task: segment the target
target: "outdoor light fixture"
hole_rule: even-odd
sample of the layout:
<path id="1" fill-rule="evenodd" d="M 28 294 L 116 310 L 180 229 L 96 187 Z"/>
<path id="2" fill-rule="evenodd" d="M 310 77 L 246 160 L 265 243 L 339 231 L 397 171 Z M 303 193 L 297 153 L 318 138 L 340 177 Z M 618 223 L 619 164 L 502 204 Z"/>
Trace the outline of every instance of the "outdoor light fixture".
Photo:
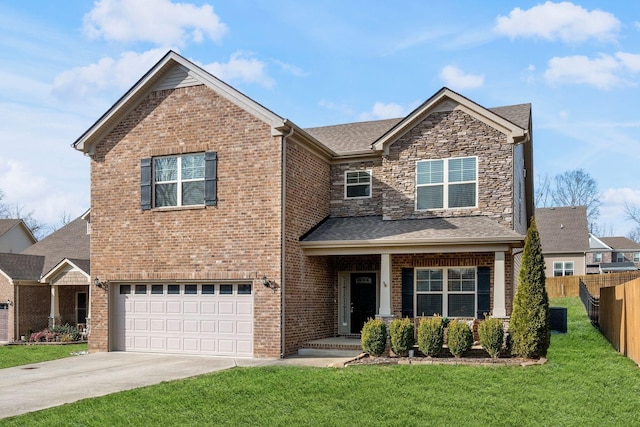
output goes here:
<path id="1" fill-rule="evenodd" d="M 9 299 L 7 299 L 7 305 L 9 306 L 13 306 L 13 302 Z"/>
<path id="2" fill-rule="evenodd" d="M 264 286 L 274 290 L 275 292 L 278 288 L 279 290 L 279 286 L 276 282 L 268 280 L 266 276 L 263 276 L 261 280 Z"/>
<path id="3" fill-rule="evenodd" d="M 94 285 L 97 287 L 107 290 L 109 289 L 109 280 L 101 282 L 100 281 L 97 276 L 94 280 Z"/>

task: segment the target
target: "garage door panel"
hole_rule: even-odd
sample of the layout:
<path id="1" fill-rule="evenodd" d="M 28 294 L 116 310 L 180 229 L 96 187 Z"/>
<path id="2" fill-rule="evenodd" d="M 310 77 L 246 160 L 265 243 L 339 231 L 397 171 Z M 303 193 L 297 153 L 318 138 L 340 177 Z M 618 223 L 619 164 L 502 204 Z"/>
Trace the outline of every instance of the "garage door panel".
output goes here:
<path id="1" fill-rule="evenodd" d="M 197 286 L 197 293 L 193 294 L 194 285 L 188 285 L 189 294 L 185 294 L 185 285 L 146 285 L 147 293 L 134 293 L 116 294 L 116 309 L 117 317 L 114 322 L 116 329 L 116 341 L 120 350 L 130 351 L 184 353 L 251 357 L 253 353 L 253 297 L 250 284 L 239 289 L 238 285 L 217 285 Z M 131 286 L 132 291 L 138 287 Z"/>

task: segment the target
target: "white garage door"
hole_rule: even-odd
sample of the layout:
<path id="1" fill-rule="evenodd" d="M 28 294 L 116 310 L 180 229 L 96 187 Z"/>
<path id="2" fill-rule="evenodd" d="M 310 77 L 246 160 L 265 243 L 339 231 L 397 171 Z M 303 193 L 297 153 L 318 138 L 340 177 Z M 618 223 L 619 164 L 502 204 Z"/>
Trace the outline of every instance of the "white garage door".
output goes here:
<path id="1" fill-rule="evenodd" d="M 253 304 L 252 285 L 248 284 L 121 284 L 116 287 L 116 326 L 115 336 L 117 350 L 140 352 L 181 353 L 251 357 L 253 353 Z"/>

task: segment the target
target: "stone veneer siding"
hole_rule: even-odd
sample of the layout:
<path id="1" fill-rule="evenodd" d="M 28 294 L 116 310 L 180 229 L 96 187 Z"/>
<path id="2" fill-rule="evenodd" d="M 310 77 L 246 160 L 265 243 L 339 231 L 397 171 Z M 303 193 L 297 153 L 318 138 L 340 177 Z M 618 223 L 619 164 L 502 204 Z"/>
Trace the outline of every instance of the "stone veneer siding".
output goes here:
<path id="1" fill-rule="evenodd" d="M 383 157 L 382 168 L 380 180 L 384 182 L 382 212 L 384 219 L 397 219 L 479 215 L 487 216 L 512 229 L 513 224 L 513 146 L 508 143 L 505 135 L 462 111 L 456 110 L 448 112 L 437 112 L 430 115 L 391 145 L 387 156 Z M 478 206 L 474 208 L 466 208 L 426 211 L 415 211 L 416 163 L 419 160 L 440 159 L 466 156 L 477 156 L 478 186 Z"/>
<path id="2" fill-rule="evenodd" d="M 163 283 L 188 280 L 201 282 L 216 281 L 248 281 L 254 284 L 254 357 L 277 357 L 281 355 L 280 330 L 280 293 L 262 286 L 259 278 L 266 276 L 277 283 L 281 282 L 281 137 L 273 137 L 268 125 L 203 85 L 152 92 L 98 142 L 91 163 L 91 215 L 92 225 L 91 248 L 92 276 L 112 282 L 111 292 L 116 292 L 117 284 L 132 281 Z M 149 157 L 216 150 L 218 154 L 217 174 L 218 202 L 216 207 L 171 208 L 142 211 L 140 205 L 140 159 Z M 91 293 L 91 330 L 88 348 L 92 351 L 110 351 L 108 292 L 102 289 L 94 289 Z"/>
<path id="3" fill-rule="evenodd" d="M 336 274 L 330 269 L 330 257 L 310 257 L 305 255 L 300 247 L 299 238 L 329 215 L 330 179 L 330 164 L 293 141 L 287 140 L 286 157 L 285 266 L 285 355 L 294 354 L 305 341 L 337 335 Z"/>
<path id="4" fill-rule="evenodd" d="M 381 159 L 374 161 L 355 162 L 332 164 L 331 169 L 331 217 L 350 217 L 382 215 L 382 196 L 384 185 L 380 180 L 381 174 Z M 372 184 L 371 197 L 347 199 L 345 197 L 345 171 L 372 170 Z"/>

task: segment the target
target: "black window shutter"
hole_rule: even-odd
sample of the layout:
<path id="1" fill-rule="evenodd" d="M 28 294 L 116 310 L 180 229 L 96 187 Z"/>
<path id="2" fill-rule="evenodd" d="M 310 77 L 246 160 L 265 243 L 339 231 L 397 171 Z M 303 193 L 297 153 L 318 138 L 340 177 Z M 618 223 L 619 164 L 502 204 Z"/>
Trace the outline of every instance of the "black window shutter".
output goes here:
<path id="1" fill-rule="evenodd" d="M 140 160 L 141 174 L 141 210 L 151 210 L 151 200 L 152 202 L 151 191 L 152 186 L 151 183 L 151 158 L 144 158 Z"/>
<path id="2" fill-rule="evenodd" d="M 413 305 L 414 299 L 414 268 L 403 268 L 401 272 L 402 282 L 402 316 L 403 318 L 407 317 L 412 318 L 414 317 L 414 309 Z"/>
<path id="3" fill-rule="evenodd" d="M 217 206 L 217 152 L 205 152 L 205 206 Z"/>
<path id="4" fill-rule="evenodd" d="M 485 319 L 485 314 L 490 312 L 490 267 L 478 267 L 477 272 L 477 276 L 478 281 L 477 286 L 477 319 Z"/>

